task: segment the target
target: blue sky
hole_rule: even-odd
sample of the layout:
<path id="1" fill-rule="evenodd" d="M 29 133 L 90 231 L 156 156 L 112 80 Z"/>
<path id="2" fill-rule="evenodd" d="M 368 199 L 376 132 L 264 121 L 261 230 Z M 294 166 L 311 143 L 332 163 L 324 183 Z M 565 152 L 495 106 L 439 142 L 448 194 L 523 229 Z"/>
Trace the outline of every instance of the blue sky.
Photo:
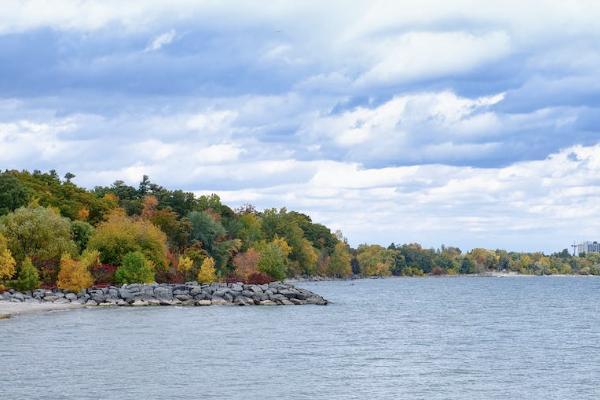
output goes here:
<path id="1" fill-rule="evenodd" d="M 203 193 L 217 192 L 231 206 L 252 203 L 260 208 L 284 206 L 309 213 L 313 219 L 342 230 L 352 244 L 419 241 L 427 246 L 447 245 L 553 251 L 567 247 L 573 240 L 600 239 L 600 26 L 600 3 L 593 1 L 487 1 L 410 2 L 356 1 L 115 1 L 21 1 L 5 0 L 0 11 L 0 168 L 55 170 L 77 174 L 76 183 L 89 187 L 122 179 L 135 184 L 144 173 L 165 186 Z"/>

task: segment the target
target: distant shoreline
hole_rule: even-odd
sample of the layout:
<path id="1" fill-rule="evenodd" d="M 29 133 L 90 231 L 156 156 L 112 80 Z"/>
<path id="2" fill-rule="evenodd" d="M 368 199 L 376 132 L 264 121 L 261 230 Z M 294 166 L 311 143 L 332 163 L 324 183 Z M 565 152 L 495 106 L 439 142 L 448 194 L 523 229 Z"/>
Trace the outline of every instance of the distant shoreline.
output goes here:
<path id="1" fill-rule="evenodd" d="M 561 274 L 541 275 L 501 272 L 484 272 L 486 273 L 469 274 L 465 274 L 449 275 L 451 274 L 436 275 L 428 274 L 420 276 L 406 276 L 402 275 L 380 276 L 366 276 L 356 275 L 346 278 L 322 277 L 323 276 L 307 277 L 298 277 L 286 279 L 285 282 L 293 284 L 295 283 L 310 282 L 348 281 L 360 280 L 379 279 L 421 278 L 458 278 L 462 277 L 479 278 L 495 278 L 518 277 L 532 278 L 571 277 L 592 278 L 600 276 L 589 274 Z"/>

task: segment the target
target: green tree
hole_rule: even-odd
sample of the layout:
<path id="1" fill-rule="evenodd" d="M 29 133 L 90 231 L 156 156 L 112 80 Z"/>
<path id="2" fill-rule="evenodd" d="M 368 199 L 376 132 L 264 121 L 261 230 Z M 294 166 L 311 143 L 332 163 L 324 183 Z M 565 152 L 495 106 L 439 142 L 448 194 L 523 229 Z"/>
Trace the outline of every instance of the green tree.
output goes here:
<path id="1" fill-rule="evenodd" d="M 6 173 L 2 173 L 0 176 L 0 216 L 7 214 L 27 204 L 30 196 L 29 192 L 25 186 L 15 177 Z"/>
<path id="2" fill-rule="evenodd" d="M 22 291 L 34 290 L 39 287 L 39 276 L 38 271 L 32 263 L 30 258 L 26 257 L 22 263 L 17 273 L 16 280 L 10 282 L 10 286 L 17 290 Z"/>
<path id="3" fill-rule="evenodd" d="M 264 241 L 257 243 L 257 249 L 261 255 L 258 263 L 259 270 L 276 280 L 281 280 L 285 279 L 287 272 L 288 254 L 292 251 L 290 247 L 284 239 L 275 237 L 275 239 L 270 242 L 264 242 Z"/>
<path id="4" fill-rule="evenodd" d="M 120 284 L 143 283 L 150 283 L 154 281 L 154 269 L 152 263 L 147 260 L 143 253 L 139 251 L 131 252 L 124 255 L 122 259 L 122 265 L 116 270 L 115 277 L 116 281 Z"/>
<path id="5" fill-rule="evenodd" d="M 472 274 L 476 272 L 477 272 L 476 266 L 475 262 L 469 257 L 467 256 L 463 258 L 459 271 L 462 274 Z"/>
<path id="6" fill-rule="evenodd" d="M 215 256 L 218 241 L 223 238 L 227 233 L 221 223 L 212 218 L 207 212 L 201 211 L 203 212 L 194 211 L 189 214 L 188 218 L 191 224 L 191 238 L 202 243 L 203 247 L 208 251 L 211 256 Z"/>
<path id="7" fill-rule="evenodd" d="M 27 257 L 41 263 L 54 261 L 58 264 L 61 256 L 66 253 L 74 255 L 77 251 L 77 247 L 72 239 L 71 224 L 69 220 L 59 215 L 55 210 L 42 207 L 28 208 L 19 208 L 14 212 L 0 218 L 0 233 L 4 235 L 7 240 L 8 247 L 19 264 Z"/>
<path id="8" fill-rule="evenodd" d="M 71 223 L 71 227 L 72 235 L 74 240 L 77 245 L 80 252 L 86 248 L 89 241 L 94 231 L 94 227 L 88 223 L 84 221 L 80 221 L 76 220 Z"/>

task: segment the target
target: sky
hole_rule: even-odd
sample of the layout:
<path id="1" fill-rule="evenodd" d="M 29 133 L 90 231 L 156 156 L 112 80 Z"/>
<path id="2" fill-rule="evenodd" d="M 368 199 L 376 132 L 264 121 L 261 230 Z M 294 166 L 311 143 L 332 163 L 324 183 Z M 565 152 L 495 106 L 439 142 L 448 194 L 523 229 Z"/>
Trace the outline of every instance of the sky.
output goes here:
<path id="1" fill-rule="evenodd" d="M 308 213 L 313 220 L 343 231 L 351 244 L 420 242 L 427 247 L 445 245 L 553 252 L 566 248 L 575 241 L 600 239 L 600 2 L 583 0 L 393 1 L 239 1 L 3 0 L 0 10 L 0 168 L 72 172 L 81 186 L 109 185 L 119 178 L 135 186 L 144 174 L 167 188 L 217 194 L 232 207 L 250 203 L 260 208 L 283 207 Z"/>

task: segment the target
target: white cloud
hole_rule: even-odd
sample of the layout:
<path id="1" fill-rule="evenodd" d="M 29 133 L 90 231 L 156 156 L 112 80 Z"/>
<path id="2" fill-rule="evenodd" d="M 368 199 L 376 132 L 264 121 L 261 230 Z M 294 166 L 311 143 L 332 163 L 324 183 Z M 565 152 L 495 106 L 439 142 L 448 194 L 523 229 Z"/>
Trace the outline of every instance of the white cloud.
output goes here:
<path id="1" fill-rule="evenodd" d="M 476 35 L 458 31 L 460 32 L 412 32 L 386 39 L 382 42 L 373 44 L 375 54 L 371 56 L 375 61 L 374 65 L 355 82 L 359 86 L 366 86 L 388 84 L 396 84 L 412 80 L 417 80 L 449 75 L 466 73 L 475 68 L 508 55 L 510 48 L 510 41 L 505 32 L 494 32 L 480 35 Z"/>
<path id="2" fill-rule="evenodd" d="M 344 149 L 352 160 L 367 161 L 380 159 L 413 161 L 421 159 L 438 160 L 448 157 L 464 157 L 494 150 L 494 136 L 500 132 L 503 123 L 497 114 L 487 111 L 490 107 L 502 101 L 503 94 L 488 96 L 472 99 L 461 97 L 449 91 L 434 93 L 417 93 L 397 96 L 382 104 L 372 108 L 363 106 L 337 114 L 319 117 L 306 123 L 300 134 L 304 139 L 315 143 L 328 144 Z M 486 136 L 492 139 L 481 142 Z"/>
<path id="3" fill-rule="evenodd" d="M 161 34 L 154 38 L 145 49 L 144 52 L 156 51 L 169 44 L 175 39 L 176 35 L 176 31 L 172 29 L 169 31 Z"/>

